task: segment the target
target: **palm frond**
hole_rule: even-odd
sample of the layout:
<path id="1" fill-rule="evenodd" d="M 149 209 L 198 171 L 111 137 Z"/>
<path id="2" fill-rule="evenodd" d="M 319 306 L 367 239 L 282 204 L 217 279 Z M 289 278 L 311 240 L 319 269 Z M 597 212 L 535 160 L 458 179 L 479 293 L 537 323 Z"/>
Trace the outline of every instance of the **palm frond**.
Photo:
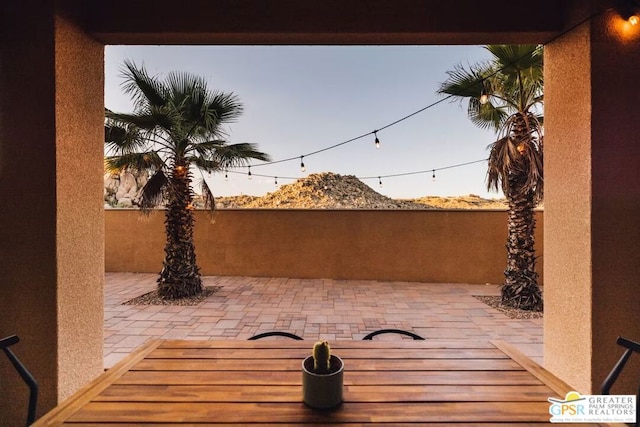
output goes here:
<path id="1" fill-rule="evenodd" d="M 488 45 L 484 47 L 493 55 L 493 60 L 465 67 L 457 63 L 452 70 L 447 72 L 448 78 L 441 86 L 437 93 L 451 96 L 458 101 L 468 100 L 467 114 L 473 124 L 484 129 L 492 129 L 498 133 L 504 129 L 510 116 L 517 113 L 523 114 L 531 110 L 537 110 L 542 106 L 543 96 L 543 53 L 542 46 L 534 45 Z M 489 95 L 489 101 L 482 105 L 479 100 L 483 90 Z M 504 136 L 509 132 L 502 132 Z"/>
<path id="2" fill-rule="evenodd" d="M 171 72 L 167 77 L 166 82 L 171 108 L 178 113 L 180 120 L 176 122 L 173 131 L 181 135 L 186 139 L 194 138 L 201 141 L 226 135 L 221 125 L 234 120 L 242 114 L 242 105 L 237 97 L 231 93 L 226 93 L 208 90 L 206 81 L 199 76 L 184 72 Z"/>
<path id="3" fill-rule="evenodd" d="M 225 146 L 227 142 L 223 140 L 219 140 L 215 139 L 216 140 L 208 140 L 192 144 L 191 150 L 196 152 L 200 155 L 204 157 L 209 157 L 208 154 L 213 152 L 218 149 Z"/>
<path id="4" fill-rule="evenodd" d="M 132 129 L 131 131 L 122 126 L 119 126 L 114 123 L 105 122 L 104 127 L 104 142 L 108 148 L 117 151 L 123 151 L 129 146 L 133 144 L 133 142 L 138 140 L 136 131 Z"/>
<path id="5" fill-rule="evenodd" d="M 460 101 L 467 98 L 479 98 L 482 92 L 485 88 L 484 83 L 485 79 L 494 72 L 489 63 L 482 63 L 466 68 L 460 64 L 456 64 L 453 70 L 447 71 L 448 77 L 446 81 L 442 83 L 437 92 L 442 95 L 450 95 Z"/>
<path id="6" fill-rule="evenodd" d="M 478 98 L 469 98 L 468 115 L 473 124 L 483 129 L 492 129 L 497 132 L 501 129 L 509 115 L 507 109 L 503 106 L 495 104 L 491 100 L 485 104 L 481 104 Z"/>
<path id="7" fill-rule="evenodd" d="M 108 170 L 113 172 L 128 169 L 140 171 L 148 170 L 149 171 L 153 170 L 154 171 L 163 167 L 162 159 L 154 152 L 146 152 L 144 153 L 129 153 L 116 156 L 109 156 L 105 158 L 105 166 Z"/>
<path id="8" fill-rule="evenodd" d="M 487 190 L 497 192 L 501 190 L 508 195 L 508 177 L 512 170 L 517 154 L 517 148 L 509 136 L 506 136 L 496 141 L 489 146 L 490 152 L 488 163 L 487 182 Z"/>
<path id="9" fill-rule="evenodd" d="M 544 183 L 543 170 L 543 159 L 541 125 L 533 114 L 524 116 L 519 114 L 510 116 L 505 125 L 506 135 L 502 138 L 490 145 L 489 166 L 487 176 L 487 189 L 496 191 L 500 189 L 509 197 L 517 197 L 532 193 L 536 203 L 542 200 Z M 523 123 L 527 123 L 526 129 Z"/>
<path id="10" fill-rule="evenodd" d="M 150 152 L 130 153 L 117 156 L 110 156 L 105 158 L 105 164 L 113 171 L 126 169 L 130 169 L 140 171 L 149 171 L 154 172 L 161 169 L 165 166 L 162 158 L 154 151 L 148 151 Z"/>
<path id="11" fill-rule="evenodd" d="M 543 146 L 542 125 L 538 120 L 536 115 L 530 113 L 523 116 L 527 126 L 526 131 L 520 135 L 520 140 L 516 143 L 523 148 L 518 152 L 521 155 L 522 175 L 525 179 L 521 186 L 520 192 L 524 194 L 532 192 L 536 203 L 542 200 L 544 187 L 543 163 Z"/>
<path id="12" fill-rule="evenodd" d="M 543 199 L 544 189 L 543 159 L 542 152 L 539 148 L 538 144 L 530 144 L 525 152 L 526 162 L 528 165 L 527 178 L 523 187 L 526 190 L 533 192 L 535 204 Z"/>
<path id="13" fill-rule="evenodd" d="M 136 127 L 132 125 L 120 124 L 116 121 L 107 119 L 104 126 L 105 136 L 105 147 L 107 152 L 115 154 L 120 153 L 130 153 L 142 149 L 146 146 L 146 140 L 142 132 Z"/>
<path id="14" fill-rule="evenodd" d="M 194 95 L 199 94 L 204 94 L 208 91 L 206 81 L 201 77 L 191 73 L 179 71 L 171 71 L 166 78 L 166 87 L 168 91 L 168 94 L 174 106 L 179 106 L 193 104 L 195 99 Z"/>
<path id="15" fill-rule="evenodd" d="M 204 202 L 205 208 L 210 210 L 212 212 L 216 210 L 215 198 L 210 188 L 206 182 L 203 178 L 200 183 L 202 193 L 204 197 Z"/>
<path id="16" fill-rule="evenodd" d="M 501 74 L 506 75 L 511 75 L 515 74 L 519 71 L 523 71 L 528 74 L 530 78 L 542 76 L 543 64 L 543 50 L 542 45 L 488 45 L 484 47 L 494 56 L 494 61 L 496 68 L 500 69 Z"/>
<path id="17" fill-rule="evenodd" d="M 488 45 L 484 47 L 494 55 L 493 65 L 498 71 L 494 77 L 505 100 L 509 100 L 515 110 L 521 113 L 532 107 L 536 103 L 535 99 L 543 93 L 543 50 L 541 45 Z"/>
<path id="18" fill-rule="evenodd" d="M 187 102 L 183 104 L 183 108 L 185 119 L 186 121 L 197 125 L 196 129 L 205 131 L 209 129 L 213 129 L 220 124 L 219 122 L 210 127 L 206 121 L 206 111 L 207 107 L 206 103 L 207 99 L 207 90 L 206 82 L 202 79 L 197 79 L 192 82 L 192 88 Z"/>
<path id="19" fill-rule="evenodd" d="M 158 170 L 147 182 L 142 189 L 140 198 L 137 203 L 143 210 L 147 211 L 159 205 L 164 199 L 164 189 L 168 183 L 168 179 L 163 170 Z"/>
<path id="20" fill-rule="evenodd" d="M 207 114 L 210 120 L 215 120 L 216 123 L 229 123 L 234 121 L 243 114 L 243 107 L 238 97 L 234 94 L 215 91 L 207 99 Z"/>
<path id="21" fill-rule="evenodd" d="M 124 92 L 131 95 L 137 109 L 141 109 L 150 106 L 164 106 L 166 103 L 166 89 L 162 83 L 157 78 L 149 76 L 143 64 L 139 67 L 132 61 L 128 59 L 124 61 L 124 67 L 122 70 L 122 76 L 126 79 L 122 85 Z"/>
<path id="22" fill-rule="evenodd" d="M 537 106 L 543 104 L 543 88 L 542 84 L 529 84 L 525 83 L 523 90 L 522 103 L 522 112 L 531 110 Z"/>
<path id="23" fill-rule="evenodd" d="M 258 150 L 256 145 L 251 143 L 238 143 L 236 144 L 232 144 L 220 146 L 214 150 L 211 154 L 210 160 L 217 163 L 221 168 L 225 168 L 249 164 L 249 160 L 271 161 L 271 157 L 267 154 Z"/>
<path id="24" fill-rule="evenodd" d="M 217 171 L 221 169 L 220 165 L 216 162 L 205 158 L 201 156 L 192 156 L 187 158 L 187 161 L 195 166 L 199 169 L 208 172 L 212 172 Z"/>
<path id="25" fill-rule="evenodd" d="M 154 109 L 150 111 L 143 111 L 132 113 L 111 113 L 106 117 L 120 123 L 143 130 L 152 130 L 159 126 L 169 130 L 173 124 L 171 112 L 158 109 Z"/>
<path id="26" fill-rule="evenodd" d="M 509 97 L 504 94 L 500 77 L 492 64 L 488 63 L 482 63 L 466 68 L 460 65 L 456 65 L 453 71 L 448 72 L 449 78 L 441 86 L 437 93 L 449 95 L 461 102 L 467 100 L 467 113 L 473 124 L 483 129 L 492 129 L 497 132 L 502 127 L 512 108 Z M 480 101 L 480 97 L 483 92 L 489 94 L 489 101 L 483 105 Z"/>
<path id="27" fill-rule="evenodd" d="M 213 140 L 192 145 L 192 149 L 195 154 L 187 158 L 193 164 L 202 170 L 209 172 L 231 167 L 248 164 L 250 160 L 270 161 L 271 157 L 267 154 L 257 150 L 256 144 L 246 143 L 228 144 L 224 141 L 218 140 Z"/>
<path id="28" fill-rule="evenodd" d="M 209 92 L 205 94 L 199 93 L 194 99 L 192 120 L 194 124 L 198 124 L 194 128 L 192 134 L 201 141 L 205 141 L 212 138 L 222 138 L 227 136 L 227 133 L 221 124 L 230 123 L 234 121 L 243 113 L 243 107 L 238 97 L 231 93 L 213 92 Z"/>

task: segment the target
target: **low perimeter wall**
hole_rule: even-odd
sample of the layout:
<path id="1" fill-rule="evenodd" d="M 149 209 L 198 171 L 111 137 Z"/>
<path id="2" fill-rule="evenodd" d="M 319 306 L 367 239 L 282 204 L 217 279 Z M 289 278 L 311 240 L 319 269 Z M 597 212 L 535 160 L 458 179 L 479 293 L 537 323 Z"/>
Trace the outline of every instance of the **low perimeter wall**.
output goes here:
<path id="1" fill-rule="evenodd" d="M 203 275 L 348 279 L 464 283 L 501 283 L 506 262 L 507 212 L 500 211 L 298 210 L 238 210 L 218 210 L 213 215 L 204 211 L 196 211 L 195 243 L 198 264 Z M 164 211 L 156 211 L 146 216 L 135 210 L 107 210 L 105 214 L 105 271 L 140 272 L 159 272 L 162 266 L 165 239 L 164 224 Z M 538 270 L 542 284 L 543 212 L 536 213 L 536 249 L 538 256 Z"/>

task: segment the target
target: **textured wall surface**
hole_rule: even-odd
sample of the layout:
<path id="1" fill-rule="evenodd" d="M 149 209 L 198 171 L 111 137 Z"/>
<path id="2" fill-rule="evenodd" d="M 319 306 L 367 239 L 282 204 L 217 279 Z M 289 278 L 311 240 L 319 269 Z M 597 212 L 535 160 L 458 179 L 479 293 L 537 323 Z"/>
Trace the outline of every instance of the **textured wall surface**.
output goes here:
<path id="1" fill-rule="evenodd" d="M 614 344 L 617 336 L 622 335 L 640 342 L 640 225 L 638 217 L 640 210 L 640 149 L 638 129 L 640 114 L 640 28 L 629 26 L 615 11 L 611 11 L 600 20 L 596 20 L 592 29 L 591 57 L 592 119 L 591 125 L 592 141 L 592 234 L 593 238 L 592 313 L 593 359 L 591 363 L 592 389 L 598 390 L 603 379 L 623 352 Z M 636 354 L 619 381 L 619 386 L 614 392 L 637 393 L 640 376 L 640 356 Z"/>
<path id="2" fill-rule="evenodd" d="M 640 65 L 640 28 L 633 34 L 614 11 L 602 15 L 545 47 L 545 173 L 545 351 L 544 355 L 546 367 L 582 392 L 598 392 L 601 383 L 623 351 L 614 344 L 618 335 L 640 340 L 640 244 L 640 230 L 636 213 L 640 210 L 640 148 L 637 135 Z M 616 392 L 635 393 L 640 372 L 640 360 L 632 358 L 629 368 L 621 377 Z"/>
<path id="3" fill-rule="evenodd" d="M 60 402 L 103 371 L 102 357 L 103 289 L 104 279 L 101 264 L 104 258 L 104 211 L 101 201 L 95 198 L 103 193 L 103 178 L 95 172 L 103 167 L 104 128 L 92 125 L 102 119 L 104 112 L 103 90 L 104 86 L 103 68 L 104 48 L 67 19 L 62 12 L 56 18 L 55 74 L 56 78 L 56 249 L 57 269 L 58 393 Z M 80 176 L 83 183 L 83 192 L 75 190 Z"/>
<path id="4" fill-rule="evenodd" d="M 203 275 L 239 275 L 277 277 L 354 279 L 471 283 L 501 283 L 506 262 L 507 214 L 502 211 L 293 210 L 219 210 L 212 217 L 206 212 L 197 210 L 195 235 L 197 260 Z M 163 211 L 156 211 L 147 217 L 134 210 L 107 210 L 106 215 L 105 269 L 110 271 L 159 272 L 162 266 L 165 237 Z M 536 244 L 538 255 L 542 255 L 542 211 L 535 214 L 538 222 Z"/>
<path id="5" fill-rule="evenodd" d="M 48 1 L 4 1 L 0 7 L 2 33 L 0 55 L 0 191 L 4 203 L 0 212 L 1 270 L 0 337 L 16 333 L 22 341 L 14 347 L 16 353 L 40 384 L 38 413 L 43 414 L 102 371 L 102 311 L 104 215 L 102 206 L 103 106 L 103 47 L 75 26 Z M 28 390 L 4 356 L 0 353 L 0 426 L 25 425 Z M 78 178 L 87 184 L 81 194 L 71 190 Z"/>
<path id="6" fill-rule="evenodd" d="M 55 116 L 54 47 L 52 13 L 52 5 L 34 7 L 33 2 L 22 2 L 9 11 L 5 2 L 0 7 L 1 30 L 0 69 L 0 193 L 4 201 L 0 213 L 0 239 L 3 248 L 0 264 L 2 294 L 0 298 L 0 336 L 18 334 L 22 341 L 14 347 L 15 353 L 32 371 L 41 384 L 40 408 L 49 408 L 56 404 L 58 380 L 56 369 L 56 265 Z M 26 418 L 28 390 L 4 355 L 0 355 L 0 425 L 23 425 Z M 37 115 L 34 108 L 38 99 Z"/>
<path id="7" fill-rule="evenodd" d="M 548 135 L 545 139 L 545 185 L 546 255 L 544 261 L 549 286 L 545 288 L 545 366 L 560 374 L 570 384 L 584 391 L 590 388 L 590 372 L 579 368 L 588 366 L 591 359 L 591 313 L 592 299 L 591 282 L 592 278 L 591 187 L 591 141 L 590 127 L 591 115 L 589 49 L 588 26 L 584 27 L 545 48 L 545 130 Z M 571 169 L 572 179 L 558 179 Z M 568 331 L 565 325 L 572 325 Z"/>

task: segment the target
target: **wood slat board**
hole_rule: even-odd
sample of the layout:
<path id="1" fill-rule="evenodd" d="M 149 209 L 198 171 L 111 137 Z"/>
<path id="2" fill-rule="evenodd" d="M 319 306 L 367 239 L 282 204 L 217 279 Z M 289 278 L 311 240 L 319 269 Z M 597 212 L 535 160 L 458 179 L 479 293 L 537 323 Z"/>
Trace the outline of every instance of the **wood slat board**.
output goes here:
<path id="1" fill-rule="evenodd" d="M 418 343 L 409 339 L 403 339 L 392 341 L 375 340 L 367 341 L 354 341 L 344 340 L 331 342 L 332 347 L 341 349 L 352 348 L 358 348 L 375 349 L 404 348 L 411 349 L 420 348 L 427 349 L 431 348 L 452 349 L 493 349 L 497 347 L 488 341 L 448 340 L 425 340 Z M 256 348 L 256 342 L 259 342 L 259 349 L 270 348 L 284 349 L 289 348 L 297 348 L 310 349 L 313 344 L 313 341 L 300 341 L 288 339 L 264 339 L 259 341 L 219 340 L 202 341 L 190 340 L 162 340 L 158 348 L 165 349 L 176 349 L 180 348 L 193 349 L 203 349 L 212 348 L 216 349 L 225 348 L 229 349 Z"/>
<path id="2" fill-rule="evenodd" d="M 456 385 L 431 385 L 427 387 L 421 385 L 387 385 L 383 387 L 375 385 L 347 385 L 344 389 L 345 402 L 407 402 L 488 401 L 545 401 L 549 395 L 549 388 L 544 385 L 510 385 L 506 386 L 478 385 L 461 387 Z M 96 397 L 93 401 L 166 402 L 188 402 L 192 401 L 207 402 L 284 402 L 295 403 L 300 401 L 301 395 L 300 384 L 274 387 L 270 385 L 239 387 L 235 385 L 182 385 L 178 386 L 154 385 L 113 385 Z"/>
<path id="3" fill-rule="evenodd" d="M 352 375 L 345 375 L 344 385 L 353 385 L 354 382 L 381 386 L 398 384 L 405 385 L 472 385 L 538 385 L 544 383 L 526 371 L 415 371 L 411 372 L 401 371 L 386 372 L 384 376 L 374 371 L 365 371 Z M 161 375 L 152 371 L 131 371 L 126 373 L 114 383 L 119 384 L 182 385 L 223 385 L 227 384 L 236 385 L 301 385 L 301 373 L 297 371 L 262 371 L 258 374 L 251 371 L 234 371 L 230 372 L 214 371 L 163 371 Z"/>
<path id="4" fill-rule="evenodd" d="M 150 359 L 276 359 L 281 360 L 285 358 L 300 360 L 310 354 L 310 344 L 303 348 L 289 348 L 285 355 L 282 348 L 266 348 L 258 351 L 250 348 L 232 349 L 174 348 L 158 348 L 145 358 Z M 392 348 L 376 353 L 376 359 L 471 359 L 510 359 L 507 355 L 497 348 L 483 349 L 442 349 L 434 348 L 422 349 L 400 348 Z M 372 357 L 361 349 L 345 348 L 340 348 L 339 355 L 344 359 L 364 359 L 368 360 Z"/>
<path id="5" fill-rule="evenodd" d="M 350 372 L 373 371 L 381 372 L 386 371 L 454 371 L 458 370 L 469 371 L 485 371 L 489 370 L 498 371 L 523 370 L 514 360 L 507 359 L 358 359 L 345 359 L 345 376 Z M 253 371 L 300 371 L 302 359 L 259 359 L 257 354 L 255 359 L 231 359 L 221 358 L 213 360 L 209 359 L 146 359 L 140 362 L 135 366 L 135 370 L 162 371 Z"/>
<path id="6" fill-rule="evenodd" d="M 74 414 L 68 421 L 97 422 L 107 420 L 111 422 L 188 422 L 213 423 L 217 422 L 250 424 L 255 423 L 278 423 L 295 421 L 303 425 L 318 423 L 328 424 L 335 423 L 366 423 L 381 422 L 394 423 L 411 422 L 415 423 L 442 422 L 456 423 L 485 421 L 489 422 L 532 421 L 543 422 L 549 419 L 547 412 L 549 404 L 545 402 L 448 402 L 371 404 L 351 402 L 346 402 L 338 409 L 331 411 L 319 411 L 311 410 L 302 403 L 262 403 L 250 402 L 242 403 L 164 402 L 160 403 L 142 402 L 91 402 Z"/>
<path id="7" fill-rule="evenodd" d="M 256 425 L 302 426 L 307 425 L 390 426 L 443 425 L 488 426 L 504 423 L 511 425 L 546 425 L 550 419 L 548 397 L 564 398 L 559 381 L 502 342 L 416 341 L 338 341 L 333 344 L 333 353 L 344 359 L 344 403 L 333 411 L 319 411 L 308 408 L 302 403 L 301 382 L 301 365 L 303 358 L 310 354 L 313 343 L 289 340 L 245 341 L 162 341 L 149 344 L 131 359 L 120 362 L 104 382 L 98 380 L 80 396 L 75 397 L 70 408 L 58 408 L 45 425 L 62 423 L 75 426 L 142 425 L 212 425 L 225 426 Z"/>

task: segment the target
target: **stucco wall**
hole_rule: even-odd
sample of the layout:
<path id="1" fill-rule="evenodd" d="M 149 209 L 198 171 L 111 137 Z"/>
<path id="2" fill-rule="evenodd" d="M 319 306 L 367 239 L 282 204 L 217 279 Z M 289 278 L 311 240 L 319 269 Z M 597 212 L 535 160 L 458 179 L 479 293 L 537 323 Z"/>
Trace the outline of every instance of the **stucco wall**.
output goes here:
<path id="1" fill-rule="evenodd" d="M 632 28 L 613 10 L 608 10 L 545 47 L 545 207 L 546 211 L 545 260 L 546 281 L 544 326 L 545 334 L 544 366 L 583 393 L 598 392 L 602 382 L 623 351 L 615 342 L 618 335 L 636 340 L 640 339 L 640 254 L 638 216 L 640 209 L 640 146 L 638 142 L 638 120 L 640 61 L 640 31 Z M 632 357 L 612 392 L 620 394 L 636 394 L 640 375 L 640 359 Z M 592 12 L 587 2 L 582 2 L 583 11 L 576 9 L 574 20 Z"/>
<path id="2" fill-rule="evenodd" d="M 0 212 L 0 273 L 0 337 L 17 334 L 21 341 L 12 348 L 39 383 L 38 415 L 42 415 L 102 372 L 103 284 L 103 178 L 104 135 L 102 124 L 104 119 L 103 76 L 104 48 L 73 22 L 74 9 L 65 8 L 65 2 L 22 1 L 0 2 L 0 193 L 3 203 Z M 28 390 L 4 355 L 0 353 L 0 426 L 25 425 Z M 83 192 L 76 191 L 78 181 L 83 182 Z"/>
<path id="3" fill-rule="evenodd" d="M 219 210 L 212 216 L 207 212 L 197 210 L 195 237 L 197 260 L 203 275 L 235 275 L 281 277 L 355 279 L 471 283 L 501 283 L 506 262 L 507 214 L 501 211 L 378 211 L 350 210 Z M 163 211 L 156 211 L 147 217 L 134 210 L 107 210 L 105 217 L 105 266 L 107 271 L 159 272 L 161 268 L 165 238 Z M 543 253 L 542 212 L 537 212 L 536 248 L 539 256 Z M 538 271 L 542 275 L 541 257 Z"/>

